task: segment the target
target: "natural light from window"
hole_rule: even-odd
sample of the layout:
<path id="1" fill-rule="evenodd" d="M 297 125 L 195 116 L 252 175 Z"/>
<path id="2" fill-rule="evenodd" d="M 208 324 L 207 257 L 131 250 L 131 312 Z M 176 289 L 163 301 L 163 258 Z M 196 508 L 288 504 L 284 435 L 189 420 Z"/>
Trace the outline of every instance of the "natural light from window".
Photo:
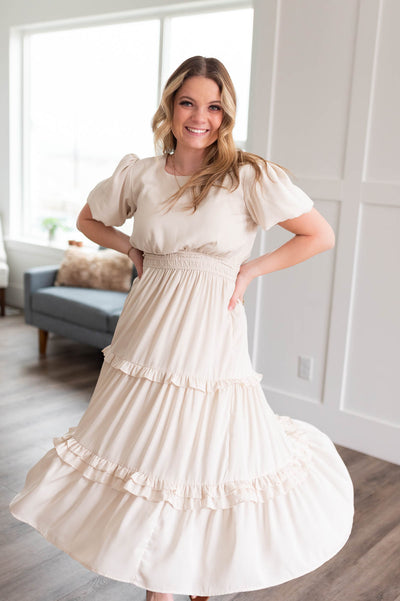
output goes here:
<path id="1" fill-rule="evenodd" d="M 236 141 L 245 141 L 247 137 L 247 120 L 251 64 L 253 13 L 252 8 L 214 13 L 176 17 L 171 19 L 169 53 L 164 65 L 167 75 L 186 58 L 197 54 L 216 57 L 223 62 L 231 77 L 238 97 L 237 115 L 234 136 Z"/>
<path id="2" fill-rule="evenodd" d="M 76 218 L 90 191 L 98 182 L 110 176 L 123 155 L 132 152 L 141 157 L 154 155 L 151 119 L 158 105 L 160 85 L 164 85 L 166 77 L 185 59 L 196 54 L 215 56 L 224 62 L 232 77 L 238 96 L 238 112 L 234 135 L 241 148 L 246 145 L 251 58 L 253 10 L 249 8 L 169 17 L 165 20 L 154 19 L 39 33 L 26 33 L 24 37 L 23 134 L 23 204 L 22 235 L 45 242 L 48 236 L 42 225 L 43 219 L 50 217 L 61 219 L 68 229 L 59 229 L 55 244 L 63 245 L 68 238 L 83 239 L 75 227 Z M 159 48 L 163 26 L 162 79 L 160 83 Z M 132 222 L 120 228 L 129 233 L 132 228 Z M 203 31 L 207 23 L 207 36 Z"/>

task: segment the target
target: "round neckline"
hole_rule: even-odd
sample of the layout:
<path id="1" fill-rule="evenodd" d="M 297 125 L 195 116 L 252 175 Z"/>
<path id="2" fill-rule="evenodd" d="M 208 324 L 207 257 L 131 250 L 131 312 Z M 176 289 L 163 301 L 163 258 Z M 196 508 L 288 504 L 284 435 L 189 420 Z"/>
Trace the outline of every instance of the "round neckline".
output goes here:
<path id="1" fill-rule="evenodd" d="M 163 170 L 166 175 L 173 178 L 189 178 L 192 176 L 190 175 L 183 175 L 173 174 L 169 173 L 166 169 L 166 165 L 168 156 L 168 154 L 164 155 L 162 155 L 163 160 L 161 161 Z"/>

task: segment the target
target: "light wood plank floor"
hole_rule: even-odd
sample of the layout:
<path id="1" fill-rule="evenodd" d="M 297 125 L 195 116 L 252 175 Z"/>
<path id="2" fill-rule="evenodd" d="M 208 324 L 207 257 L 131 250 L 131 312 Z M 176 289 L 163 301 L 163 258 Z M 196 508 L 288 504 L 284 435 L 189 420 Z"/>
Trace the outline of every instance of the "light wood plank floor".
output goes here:
<path id="1" fill-rule="evenodd" d="M 76 424 L 86 409 L 102 363 L 101 351 L 50 334 L 47 359 L 39 359 L 37 353 L 37 330 L 24 323 L 23 315 L 8 308 L 6 318 L 0 318 L 1 437 L 0 442 L 0 525 L 1 547 L 0 600 L 5 601 L 112 601 L 145 600 L 144 589 L 96 575 L 48 542 L 30 526 L 15 519 L 8 510 L 10 499 L 22 488 L 27 470 L 52 446 L 52 438 L 65 433 L 70 426 Z M 225 601 L 400 601 L 400 466 L 342 447 L 336 447 L 348 467 L 355 486 L 355 520 L 352 534 L 345 546 L 335 557 L 311 573 L 273 588 L 222 596 Z M 188 597 L 175 595 L 175 600 L 180 601 Z"/>

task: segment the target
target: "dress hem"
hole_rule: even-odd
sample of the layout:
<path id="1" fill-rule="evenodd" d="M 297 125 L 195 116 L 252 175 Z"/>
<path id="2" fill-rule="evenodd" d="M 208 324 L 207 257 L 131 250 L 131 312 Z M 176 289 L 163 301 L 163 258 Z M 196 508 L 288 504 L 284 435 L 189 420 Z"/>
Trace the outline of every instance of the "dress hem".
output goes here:
<path id="1" fill-rule="evenodd" d="M 36 529 L 46 540 L 68 555 L 87 569 L 101 576 L 114 580 L 131 584 L 143 589 L 161 593 L 167 593 L 181 595 L 215 596 L 220 595 L 261 590 L 276 586 L 313 572 L 335 556 L 344 546 L 348 540 L 352 531 L 352 527 L 332 550 L 328 551 L 326 557 L 322 560 L 320 559 L 307 568 L 294 573 L 287 577 L 281 578 L 271 582 L 249 584 L 238 587 L 219 589 L 206 589 L 198 591 L 177 589 L 171 590 L 160 589 L 158 586 L 139 578 L 124 578 L 113 576 L 105 569 L 92 566 L 84 561 L 80 560 L 78 556 L 69 550 L 48 530 L 44 529 L 34 520 L 26 520 L 16 512 L 10 510 L 11 514 L 17 519 Z"/>

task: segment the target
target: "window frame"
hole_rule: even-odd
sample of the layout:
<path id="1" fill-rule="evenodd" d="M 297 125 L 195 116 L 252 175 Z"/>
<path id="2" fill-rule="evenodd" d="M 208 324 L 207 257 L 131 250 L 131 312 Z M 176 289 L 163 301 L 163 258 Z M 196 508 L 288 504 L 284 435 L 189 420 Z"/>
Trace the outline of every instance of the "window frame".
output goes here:
<path id="1" fill-rule="evenodd" d="M 159 61 L 157 91 L 157 98 L 161 99 L 162 83 L 167 77 L 167 51 L 171 18 L 196 14 L 229 11 L 250 8 L 254 10 L 250 89 L 250 97 L 253 83 L 254 41 L 256 6 L 259 0 L 204 0 L 166 6 L 157 6 L 142 8 L 137 8 L 127 11 L 52 21 L 44 23 L 23 25 L 10 28 L 10 112 L 9 116 L 10 130 L 10 198 L 9 215 L 10 237 L 18 240 L 27 240 L 32 244 L 43 246 L 47 244 L 35 238 L 30 240 L 25 234 L 29 229 L 32 217 L 32 204 L 29 197 L 29 136 L 28 115 L 30 96 L 29 83 L 29 53 L 30 35 L 34 34 L 105 25 L 112 25 L 140 21 L 153 18 L 160 20 L 159 37 Z M 243 148 L 247 147 L 251 138 L 250 113 L 250 105 L 247 116 L 247 140 L 236 140 L 237 145 Z"/>

